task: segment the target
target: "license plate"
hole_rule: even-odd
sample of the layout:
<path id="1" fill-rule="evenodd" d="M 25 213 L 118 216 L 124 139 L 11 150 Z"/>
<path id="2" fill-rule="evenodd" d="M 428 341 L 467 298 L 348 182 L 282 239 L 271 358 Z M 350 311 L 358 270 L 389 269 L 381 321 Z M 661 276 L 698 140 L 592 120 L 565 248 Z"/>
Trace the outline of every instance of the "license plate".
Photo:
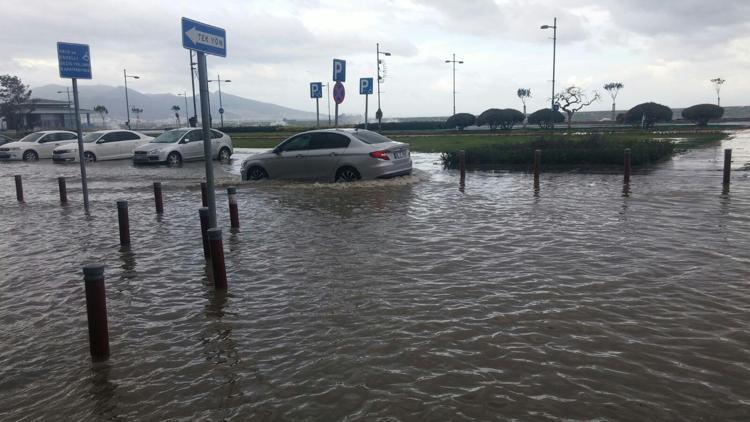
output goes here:
<path id="1" fill-rule="evenodd" d="M 394 152 L 394 158 L 397 159 L 401 159 L 406 157 L 407 155 L 407 150 L 399 150 Z"/>

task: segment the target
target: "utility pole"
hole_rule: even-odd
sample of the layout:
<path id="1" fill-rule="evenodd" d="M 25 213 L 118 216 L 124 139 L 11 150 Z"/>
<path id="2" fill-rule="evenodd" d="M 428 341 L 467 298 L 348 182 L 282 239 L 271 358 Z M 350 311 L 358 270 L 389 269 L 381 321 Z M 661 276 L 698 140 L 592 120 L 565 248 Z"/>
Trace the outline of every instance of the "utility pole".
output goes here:
<path id="1" fill-rule="evenodd" d="M 377 71 L 377 94 L 378 108 L 376 112 L 376 117 L 378 121 L 378 129 L 381 130 L 382 128 L 382 114 L 380 98 L 381 92 L 380 85 L 384 78 L 381 74 L 380 69 L 381 62 L 380 55 L 389 56 L 392 54 L 389 52 L 381 52 L 379 48 L 379 43 L 376 43 L 376 47 Z"/>
<path id="2" fill-rule="evenodd" d="M 551 106 L 551 110 L 554 114 L 555 108 L 555 77 L 556 55 L 556 31 L 557 27 L 556 22 L 556 18 L 555 16 L 552 26 L 548 25 L 542 25 L 540 29 L 546 29 L 553 28 L 553 55 L 552 78 L 552 87 Z M 554 131 L 554 119 L 552 116 L 551 126 Z"/>
<path id="3" fill-rule="evenodd" d="M 456 113 L 456 84 L 455 80 L 456 68 L 456 64 L 462 64 L 465 62 L 461 61 L 457 61 L 455 57 L 455 53 L 453 53 L 452 58 L 452 60 L 445 60 L 446 63 L 452 63 L 453 71 L 453 115 L 457 114 Z"/>

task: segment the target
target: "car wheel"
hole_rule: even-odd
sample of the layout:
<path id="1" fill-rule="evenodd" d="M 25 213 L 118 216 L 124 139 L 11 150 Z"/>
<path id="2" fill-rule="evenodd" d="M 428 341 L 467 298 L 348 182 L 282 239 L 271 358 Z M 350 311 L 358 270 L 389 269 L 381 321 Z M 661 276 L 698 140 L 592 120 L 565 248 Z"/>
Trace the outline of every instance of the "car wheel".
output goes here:
<path id="1" fill-rule="evenodd" d="M 84 158 L 85 162 L 90 163 L 96 162 L 96 156 L 91 152 L 85 152 L 84 154 Z"/>
<path id="2" fill-rule="evenodd" d="M 23 161 L 36 161 L 39 159 L 38 155 L 35 151 L 31 150 L 27 150 L 29 151 L 25 151 L 22 157 Z"/>
<path id="3" fill-rule="evenodd" d="M 182 159 L 180 154 L 176 152 L 171 152 L 167 157 L 167 164 L 172 167 L 177 166 L 178 166 L 182 163 Z"/>
<path id="4" fill-rule="evenodd" d="M 338 182 L 351 182 L 356 181 L 361 179 L 361 175 L 355 168 L 346 166 L 348 167 L 343 167 L 338 170 L 336 174 L 335 181 Z"/>
<path id="5" fill-rule="evenodd" d="M 268 174 L 267 173 L 262 167 L 256 166 L 251 166 L 247 171 L 247 180 L 253 180 L 255 181 L 264 179 L 268 178 Z"/>
<path id="6" fill-rule="evenodd" d="M 229 161 L 231 156 L 231 152 L 228 148 L 224 147 L 219 152 L 218 156 L 218 160 L 223 162 L 225 161 Z"/>

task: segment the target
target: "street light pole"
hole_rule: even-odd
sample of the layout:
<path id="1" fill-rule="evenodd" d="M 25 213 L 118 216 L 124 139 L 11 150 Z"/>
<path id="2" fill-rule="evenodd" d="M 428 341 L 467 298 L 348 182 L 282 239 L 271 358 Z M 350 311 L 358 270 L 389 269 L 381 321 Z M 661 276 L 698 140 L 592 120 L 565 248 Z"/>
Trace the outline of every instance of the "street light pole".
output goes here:
<path id="1" fill-rule="evenodd" d="M 456 85 L 455 81 L 456 67 L 456 63 L 461 64 L 465 63 L 462 61 L 457 61 L 455 57 L 455 53 L 453 53 L 452 58 L 452 60 L 445 60 L 446 63 L 452 63 L 453 71 L 453 115 L 457 114 L 456 113 Z"/>
<path id="2" fill-rule="evenodd" d="M 331 124 L 331 118 L 330 99 L 330 94 L 329 83 L 326 83 L 327 97 L 328 117 L 328 125 L 330 128 Z"/>
<path id="3" fill-rule="evenodd" d="M 546 29 L 553 28 L 553 55 L 552 78 L 552 86 L 551 107 L 551 111 L 554 112 L 555 96 L 555 77 L 556 55 L 556 33 L 557 27 L 556 22 L 556 18 L 555 16 L 552 26 L 548 25 L 543 25 L 539 28 Z M 554 118 L 551 118 L 551 126 L 554 130 Z"/>
<path id="4" fill-rule="evenodd" d="M 388 52 L 381 52 L 379 49 L 379 43 L 376 43 L 377 73 L 377 93 L 378 109 L 376 113 L 376 117 L 378 120 L 378 130 L 382 129 L 382 114 L 380 98 L 381 93 L 380 86 L 381 80 L 385 79 L 381 77 L 380 68 L 381 61 L 380 56 L 381 54 L 385 56 L 389 56 L 392 54 Z"/>
<path id="5" fill-rule="evenodd" d="M 194 110 L 194 122 L 197 127 L 197 107 L 196 103 L 195 80 L 194 66 L 193 57 L 193 51 L 188 49 L 190 60 L 190 69 L 192 89 L 192 94 Z M 187 109 L 186 112 L 187 114 Z"/>
<path id="6" fill-rule="evenodd" d="M 130 122 L 130 112 L 128 94 L 127 79 L 130 78 L 139 79 L 139 76 L 135 75 L 128 75 L 125 68 L 123 70 L 125 86 L 126 111 L 127 118 L 126 125 L 128 129 L 131 129 Z"/>
<path id="7" fill-rule="evenodd" d="M 710 80 L 714 85 L 715 89 L 717 93 L 717 106 L 721 107 L 720 106 L 720 90 L 722 86 L 726 81 L 726 80 L 719 77 Z"/>
<path id="8" fill-rule="evenodd" d="M 70 114 L 71 103 L 70 96 L 70 91 L 69 87 L 66 87 L 66 91 L 57 91 L 57 94 L 66 93 L 67 95 L 68 108 L 69 112 L 68 114 Z M 63 125 L 66 127 L 67 127 L 67 125 Z"/>
<path id="9" fill-rule="evenodd" d="M 221 75 L 217 74 L 217 79 L 215 80 L 208 80 L 208 82 L 218 82 L 218 86 L 220 105 L 219 111 L 221 122 L 221 126 L 223 129 L 224 125 L 223 117 L 224 111 L 222 101 L 221 86 L 221 82 L 225 82 L 228 83 L 232 81 L 230 80 L 221 80 L 220 76 Z"/>
<path id="10" fill-rule="evenodd" d="M 182 96 L 184 97 L 185 105 L 185 116 L 189 115 L 188 114 L 188 105 L 186 91 L 185 91 L 181 94 L 177 94 L 178 96 Z"/>

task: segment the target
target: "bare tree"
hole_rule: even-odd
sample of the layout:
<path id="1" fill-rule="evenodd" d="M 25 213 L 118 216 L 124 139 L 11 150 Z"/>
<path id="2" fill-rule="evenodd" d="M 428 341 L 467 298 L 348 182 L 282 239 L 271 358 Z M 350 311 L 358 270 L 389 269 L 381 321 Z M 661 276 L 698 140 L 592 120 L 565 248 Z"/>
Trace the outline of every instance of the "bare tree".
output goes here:
<path id="1" fill-rule="evenodd" d="M 616 98 L 619 92 L 624 86 L 621 82 L 612 82 L 604 85 L 604 89 L 608 92 L 612 99 L 612 115 L 611 119 L 613 122 L 616 121 Z"/>
<path id="2" fill-rule="evenodd" d="M 530 89 L 524 88 L 519 88 L 517 91 L 517 96 L 521 99 L 523 106 L 523 112 L 524 116 L 523 127 L 526 128 L 527 123 L 527 119 L 526 114 L 527 116 L 526 107 L 526 100 L 531 97 L 531 93 Z"/>
<path id="3" fill-rule="evenodd" d="M 722 86 L 726 81 L 726 80 L 719 77 L 710 80 L 713 83 L 715 90 L 717 94 L 717 105 L 720 106 L 720 91 Z"/>
<path id="4" fill-rule="evenodd" d="M 597 101 L 601 98 L 597 91 L 593 91 L 592 95 L 586 94 L 580 87 L 571 86 L 556 94 L 555 95 L 555 102 L 559 104 L 561 109 L 567 114 L 568 120 L 567 124 L 569 129 L 571 128 L 572 117 L 575 113 Z"/>

